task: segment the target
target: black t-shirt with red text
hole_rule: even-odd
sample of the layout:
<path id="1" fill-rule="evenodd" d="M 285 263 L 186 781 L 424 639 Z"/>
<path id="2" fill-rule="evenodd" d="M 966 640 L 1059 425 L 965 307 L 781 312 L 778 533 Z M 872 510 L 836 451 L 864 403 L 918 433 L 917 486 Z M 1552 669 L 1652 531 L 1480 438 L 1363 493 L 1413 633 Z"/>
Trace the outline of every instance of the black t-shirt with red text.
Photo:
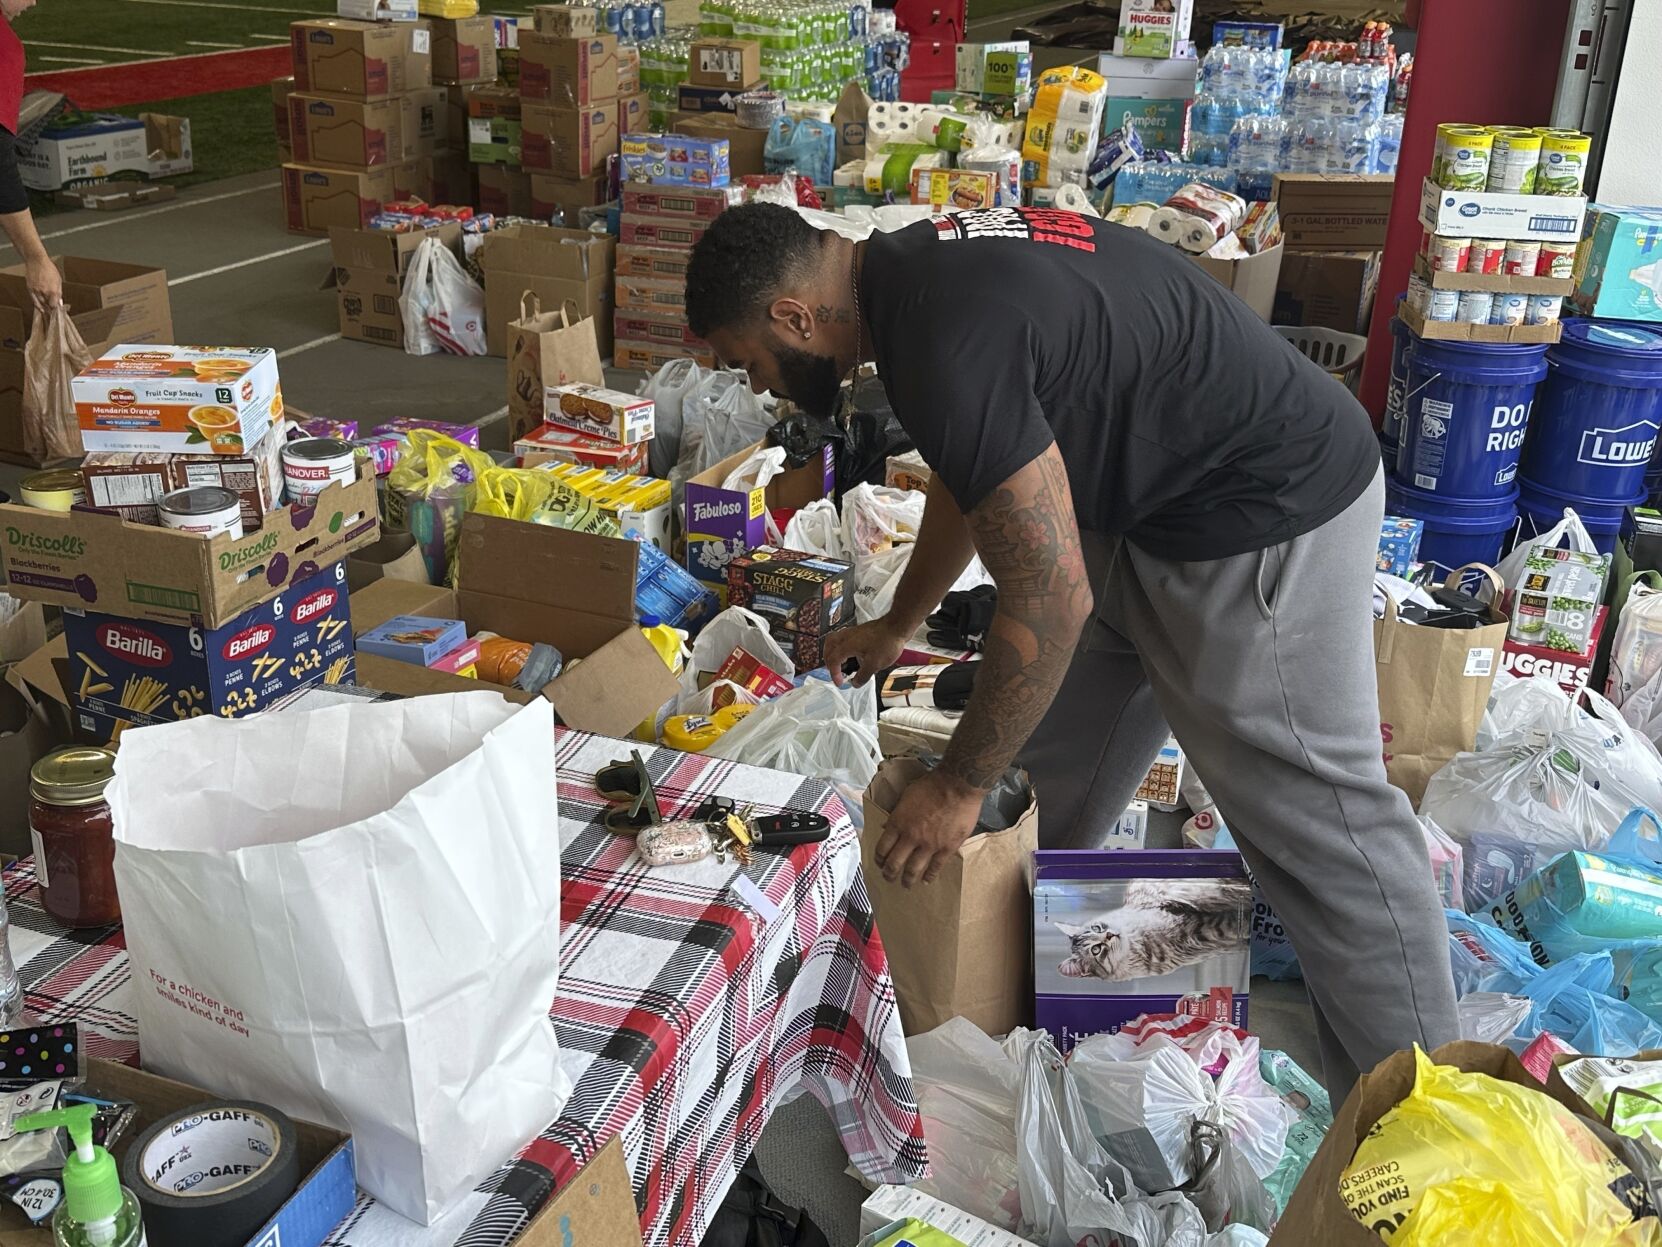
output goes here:
<path id="1" fill-rule="evenodd" d="M 966 512 L 1055 441 L 1066 463 L 1081 529 L 1124 535 L 1155 556 L 1187 561 L 1218 559 L 1277 545 L 1320 526 L 1358 499 L 1379 469 L 1380 455 L 1368 415 L 1342 385 L 1301 355 L 1186 254 L 1129 227 L 1059 210 L 1002 208 L 947 215 L 869 239 L 860 293 L 881 378 L 900 423 Z"/>

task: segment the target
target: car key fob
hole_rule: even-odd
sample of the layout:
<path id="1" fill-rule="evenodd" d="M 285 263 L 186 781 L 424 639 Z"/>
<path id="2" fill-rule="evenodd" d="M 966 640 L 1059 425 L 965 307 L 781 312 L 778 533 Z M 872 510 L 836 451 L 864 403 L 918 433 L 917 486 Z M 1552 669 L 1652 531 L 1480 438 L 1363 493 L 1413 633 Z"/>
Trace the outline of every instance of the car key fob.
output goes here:
<path id="1" fill-rule="evenodd" d="M 750 820 L 758 847 L 767 849 L 817 843 L 826 839 L 830 831 L 830 823 L 824 816 L 817 813 L 800 811 L 786 811 L 778 814 L 761 816 Z"/>
<path id="2" fill-rule="evenodd" d="M 731 798 L 719 795 L 711 795 L 694 812 L 691 817 L 696 820 L 709 822 L 723 819 L 736 812 L 736 805 Z"/>

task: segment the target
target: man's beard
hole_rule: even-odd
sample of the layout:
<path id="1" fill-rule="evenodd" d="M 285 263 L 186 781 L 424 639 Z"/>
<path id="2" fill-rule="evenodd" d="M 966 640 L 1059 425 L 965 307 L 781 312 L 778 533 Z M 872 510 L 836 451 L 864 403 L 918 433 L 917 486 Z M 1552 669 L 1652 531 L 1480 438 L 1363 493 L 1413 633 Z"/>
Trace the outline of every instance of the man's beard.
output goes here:
<path id="1" fill-rule="evenodd" d="M 786 392 L 782 395 L 813 417 L 828 421 L 836 415 L 842 381 L 834 359 L 785 345 L 774 347 L 776 364 Z"/>

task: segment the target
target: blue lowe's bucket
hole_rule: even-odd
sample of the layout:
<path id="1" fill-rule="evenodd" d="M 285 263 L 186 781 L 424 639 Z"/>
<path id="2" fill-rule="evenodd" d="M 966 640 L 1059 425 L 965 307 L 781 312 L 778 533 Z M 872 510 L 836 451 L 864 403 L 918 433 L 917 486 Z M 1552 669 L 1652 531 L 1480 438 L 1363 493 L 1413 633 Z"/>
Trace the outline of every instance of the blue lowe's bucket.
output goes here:
<path id="1" fill-rule="evenodd" d="M 1393 479 L 1387 481 L 1386 514 L 1423 520 L 1424 524 L 1419 553 L 1420 562 L 1438 567 L 1440 580 L 1450 571 L 1474 562 L 1492 566 L 1498 561 L 1504 542 L 1517 525 L 1516 490 L 1500 498 L 1471 500 L 1444 497 L 1411 487 Z"/>
<path id="2" fill-rule="evenodd" d="M 1413 338 L 1412 330 L 1401 320 L 1400 309 L 1405 296 L 1399 296 L 1397 314 L 1391 321 L 1392 348 L 1385 407 L 1380 432 L 1383 459 L 1388 472 L 1394 472 L 1400 443 L 1406 380 L 1406 356 L 1408 347 Z"/>
<path id="3" fill-rule="evenodd" d="M 1621 322 L 1571 319 L 1564 322 L 1562 340 L 1547 352 L 1548 375 L 1539 388 L 1520 467 L 1521 482 L 1591 504 L 1637 504 L 1647 496 L 1645 479 L 1662 425 L 1662 327 Z M 1582 502 L 1570 502 L 1580 512 Z"/>
<path id="4" fill-rule="evenodd" d="M 1613 554 L 1626 518 L 1627 505 L 1623 503 L 1595 502 L 1540 487 L 1528 481 L 1521 483 L 1518 501 L 1519 521 L 1517 539 L 1519 543 L 1549 530 L 1561 521 L 1566 507 L 1575 510 L 1600 553 Z"/>
<path id="5" fill-rule="evenodd" d="M 1445 498 L 1498 501 L 1515 493 L 1520 454 L 1537 384 L 1546 374 L 1545 345 L 1414 340 L 1408 345 L 1402 427 L 1396 476 L 1399 483 Z"/>

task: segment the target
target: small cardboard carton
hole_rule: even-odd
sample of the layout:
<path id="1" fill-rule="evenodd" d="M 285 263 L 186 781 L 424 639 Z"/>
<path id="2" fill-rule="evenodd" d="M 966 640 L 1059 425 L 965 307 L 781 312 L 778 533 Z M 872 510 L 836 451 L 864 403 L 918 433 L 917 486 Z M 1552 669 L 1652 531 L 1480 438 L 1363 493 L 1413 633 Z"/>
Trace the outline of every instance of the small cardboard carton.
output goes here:
<path id="1" fill-rule="evenodd" d="M 514 441 L 513 451 L 525 468 L 551 462 L 575 464 L 642 475 L 647 473 L 649 444 L 643 441 L 628 446 L 609 439 L 588 436 L 570 429 L 546 423 Z"/>
<path id="2" fill-rule="evenodd" d="M 790 655 L 798 670 L 811 670 L 821 665 L 823 640 L 834 630 L 853 621 L 852 565 L 846 562 L 763 545 L 732 560 L 727 567 L 728 605 L 748 608 L 767 621 L 772 635 Z"/>
<path id="3" fill-rule="evenodd" d="M 462 519 L 455 589 L 384 579 L 352 596 L 353 625 L 359 633 L 402 613 L 462 619 L 470 635 L 485 630 L 519 641 L 552 643 L 569 660 L 584 659 L 540 690 L 568 726 L 606 736 L 624 737 L 677 693 L 678 683 L 635 624 L 634 602 L 638 557 L 637 543 L 470 513 Z M 359 662 L 359 683 L 406 696 L 492 687 L 522 704 L 534 694 L 366 655 Z"/>
<path id="4" fill-rule="evenodd" d="M 604 173 L 607 158 L 617 152 L 619 144 L 618 111 L 614 101 L 601 101 L 589 106 L 570 108 L 527 100 L 523 109 L 522 159 L 524 168 L 570 180 L 588 178 Z"/>
<path id="5" fill-rule="evenodd" d="M 601 33 L 599 21 L 599 11 L 592 7 L 570 4 L 548 4 L 535 6 L 532 11 L 534 29 L 538 33 L 564 38 L 592 38 Z"/>
<path id="6" fill-rule="evenodd" d="M 684 134 L 639 133 L 623 135 L 620 140 L 620 172 L 623 180 L 677 186 L 726 187 L 731 179 L 731 152 L 729 140 L 725 137 L 705 138 Z"/>
<path id="7" fill-rule="evenodd" d="M 368 102 L 294 91 L 289 97 L 291 143 L 295 161 L 359 169 L 402 163 L 435 151 L 439 125 L 447 123 L 443 91 L 430 88 L 385 100 Z"/>
<path id="8" fill-rule="evenodd" d="M 686 566 L 699 580 L 726 586 L 726 568 L 735 559 L 766 542 L 765 514 L 780 507 L 799 508 L 821 498 L 832 496 L 835 488 L 835 462 L 833 449 L 828 442 L 822 449 L 820 461 L 779 473 L 762 488 L 739 490 L 723 488 L 723 482 L 744 460 L 761 448 L 760 444 L 738 452 L 688 481 L 686 486 L 684 525 Z"/>
<path id="9" fill-rule="evenodd" d="M 625 182 L 621 190 L 621 211 L 632 216 L 683 218 L 708 221 L 716 217 L 735 201 L 736 188 L 678 187 Z"/>
<path id="10" fill-rule="evenodd" d="M 459 620 L 412 615 L 399 615 L 360 633 L 357 639 L 357 648 L 362 653 L 372 654 L 422 666 L 432 666 L 467 640 L 466 629 Z"/>
<path id="11" fill-rule="evenodd" d="M 1420 223 L 1430 233 L 1456 237 L 1579 242 L 1588 203 L 1587 198 L 1454 190 L 1439 187 L 1428 177 L 1422 184 Z"/>
<path id="12" fill-rule="evenodd" d="M 81 438 L 87 451 L 241 454 L 261 440 L 282 414 L 275 352 L 268 348 L 211 348 L 119 344 L 96 359 L 71 381 Z"/>
<path id="13" fill-rule="evenodd" d="M 620 223 L 620 240 L 623 244 L 653 247 L 678 247 L 690 250 L 708 230 L 710 222 L 677 217 L 623 216 Z"/>
<path id="14" fill-rule="evenodd" d="M 1284 244 L 1292 251 L 1371 251 L 1383 249 L 1395 181 L 1394 176 L 1339 173 L 1292 173 L 1276 175 L 1274 192 L 1284 231 Z"/>
<path id="15" fill-rule="evenodd" d="M 133 343 L 167 343 L 174 337 L 166 270 L 151 266 L 62 255 L 54 259 L 63 280 L 63 299 L 73 315 L 109 308 L 120 308 L 110 331 L 101 341 L 114 340 Z M 34 304 L 28 293 L 24 265 L 0 269 L 0 303 L 23 311 L 23 338 L 33 327 Z"/>
<path id="16" fill-rule="evenodd" d="M 223 534 L 209 539 L 170 529 L 133 523 L 95 511 L 52 512 L 13 504 L 0 504 L 0 567 L 12 596 L 77 609 L 96 609 L 130 618 L 219 628 L 245 611 L 375 540 L 378 530 L 374 476 L 364 469 L 357 481 L 329 485 L 310 509 L 292 507 L 257 531 L 236 539 Z"/>
<path id="17" fill-rule="evenodd" d="M 740 127 L 732 112 L 703 114 L 687 110 L 683 109 L 672 116 L 672 128 L 675 132 L 701 138 L 727 140 L 730 177 L 764 174 L 766 170 L 764 156 L 767 131 Z"/>
<path id="18" fill-rule="evenodd" d="M 565 108 L 581 108 L 618 96 L 618 39 L 612 34 L 578 37 L 567 37 L 522 30 L 520 36 L 520 91 L 523 98 Z"/>
<path id="19" fill-rule="evenodd" d="M 1121 0 L 1117 47 L 1125 56 L 1162 59 L 1182 56 L 1184 42 L 1189 40 L 1195 0 Z"/>
<path id="20" fill-rule="evenodd" d="M 432 85 L 431 28 L 428 22 L 371 23 L 332 18 L 292 22 L 290 32 L 293 72 L 297 89 L 368 100 L 384 99 Z"/>
<path id="21" fill-rule="evenodd" d="M 470 17 L 454 19 L 432 19 L 432 74 L 434 83 L 451 85 L 495 82 L 498 75 L 498 59 L 494 17 L 481 14 Z"/>
<path id="22" fill-rule="evenodd" d="M 90 452 L 83 458 L 81 472 L 89 505 L 118 513 L 122 518 L 141 523 L 157 523 L 156 502 L 170 490 L 206 485 L 229 489 L 239 495 L 244 533 L 260 530 L 267 514 L 280 507 L 284 486 L 280 455 L 287 428 L 278 422 L 249 451 L 241 455 L 195 454 L 167 454 L 155 452 Z"/>
<path id="23" fill-rule="evenodd" d="M 991 43 L 959 43 L 956 48 L 955 69 L 956 90 L 972 93 L 1014 97 L 1028 94 L 1031 88 L 1033 67 L 1030 41 L 1023 40 Z"/>
<path id="24" fill-rule="evenodd" d="M 249 1241 L 248 1247 L 318 1247 L 351 1211 L 357 1197 L 354 1143 L 351 1135 L 321 1125 L 295 1120 L 301 1177 L 298 1187 Z M 137 1117 L 113 1152 L 119 1165 L 133 1142 L 159 1119 L 225 1096 L 221 1094 L 134 1069 L 116 1062 L 93 1058 L 88 1061 L 85 1092 L 135 1103 Z M 0 1247 L 51 1247 L 53 1236 L 49 1227 L 29 1228 L 23 1213 L 8 1201 L 0 1215 Z M 543 1237 L 534 1247 L 551 1247 L 555 1240 Z M 588 1168 L 595 1169 L 606 1156 L 604 1152 Z M 588 1240 L 625 1243 L 626 1237 L 609 1240 Z M 582 1239 L 577 1247 L 588 1247 Z"/>
<path id="25" fill-rule="evenodd" d="M 1266 323 L 1272 320 L 1274 302 L 1285 248 L 1281 243 L 1265 251 L 1240 259 L 1230 260 L 1198 255 L 1190 257 L 1194 262 L 1241 298 Z"/>
<path id="26" fill-rule="evenodd" d="M 282 169 L 286 222 L 291 232 L 326 236 L 333 226 L 367 230 L 371 219 L 381 211 L 382 205 L 421 191 L 424 179 L 420 160 L 362 170 L 346 169 L 300 163 L 285 164 Z"/>
<path id="27" fill-rule="evenodd" d="M 620 274 L 615 281 L 615 291 L 618 313 L 643 312 L 663 318 L 685 322 L 685 286 L 682 280 L 675 278 L 625 276 Z"/>
<path id="28" fill-rule="evenodd" d="M 708 38 L 698 40 L 691 45 L 688 63 L 688 81 L 695 86 L 743 90 L 762 79 L 760 42 L 747 39 Z"/>
<path id="29" fill-rule="evenodd" d="M 691 255 L 690 249 L 627 244 L 617 247 L 616 273 L 619 278 L 632 277 L 666 280 L 677 284 L 684 288 L 685 278 Z"/>
<path id="30" fill-rule="evenodd" d="M 696 114 L 723 114 L 732 118 L 736 112 L 737 96 L 749 87 L 721 87 L 703 86 L 683 81 L 677 88 L 677 107 L 684 112 Z"/>
<path id="31" fill-rule="evenodd" d="M 161 724 L 206 714 L 232 718 L 254 713 L 294 690 L 315 683 L 353 683 L 353 647 L 344 564 L 338 562 L 311 574 L 215 628 L 135 620 L 101 612 L 64 608 L 63 619 L 69 663 L 69 685 L 78 736 L 100 744 L 115 738 L 127 727 Z"/>
<path id="32" fill-rule="evenodd" d="M 1365 333 L 1377 289 L 1380 257 L 1378 252 L 1311 253 L 1287 251 L 1282 258 L 1275 295 L 1273 319 L 1275 324 L 1324 327 L 1351 334 Z"/>
<path id="33" fill-rule="evenodd" d="M 614 340 L 612 350 L 613 366 L 621 369 L 654 372 L 670 361 L 689 358 L 702 367 L 715 369 L 719 365 L 714 351 L 707 346 L 678 346 L 618 338 Z"/>
<path id="34" fill-rule="evenodd" d="M 640 49 L 638 44 L 620 44 L 617 93 L 620 98 L 634 95 L 643 94 L 641 76 Z"/>

